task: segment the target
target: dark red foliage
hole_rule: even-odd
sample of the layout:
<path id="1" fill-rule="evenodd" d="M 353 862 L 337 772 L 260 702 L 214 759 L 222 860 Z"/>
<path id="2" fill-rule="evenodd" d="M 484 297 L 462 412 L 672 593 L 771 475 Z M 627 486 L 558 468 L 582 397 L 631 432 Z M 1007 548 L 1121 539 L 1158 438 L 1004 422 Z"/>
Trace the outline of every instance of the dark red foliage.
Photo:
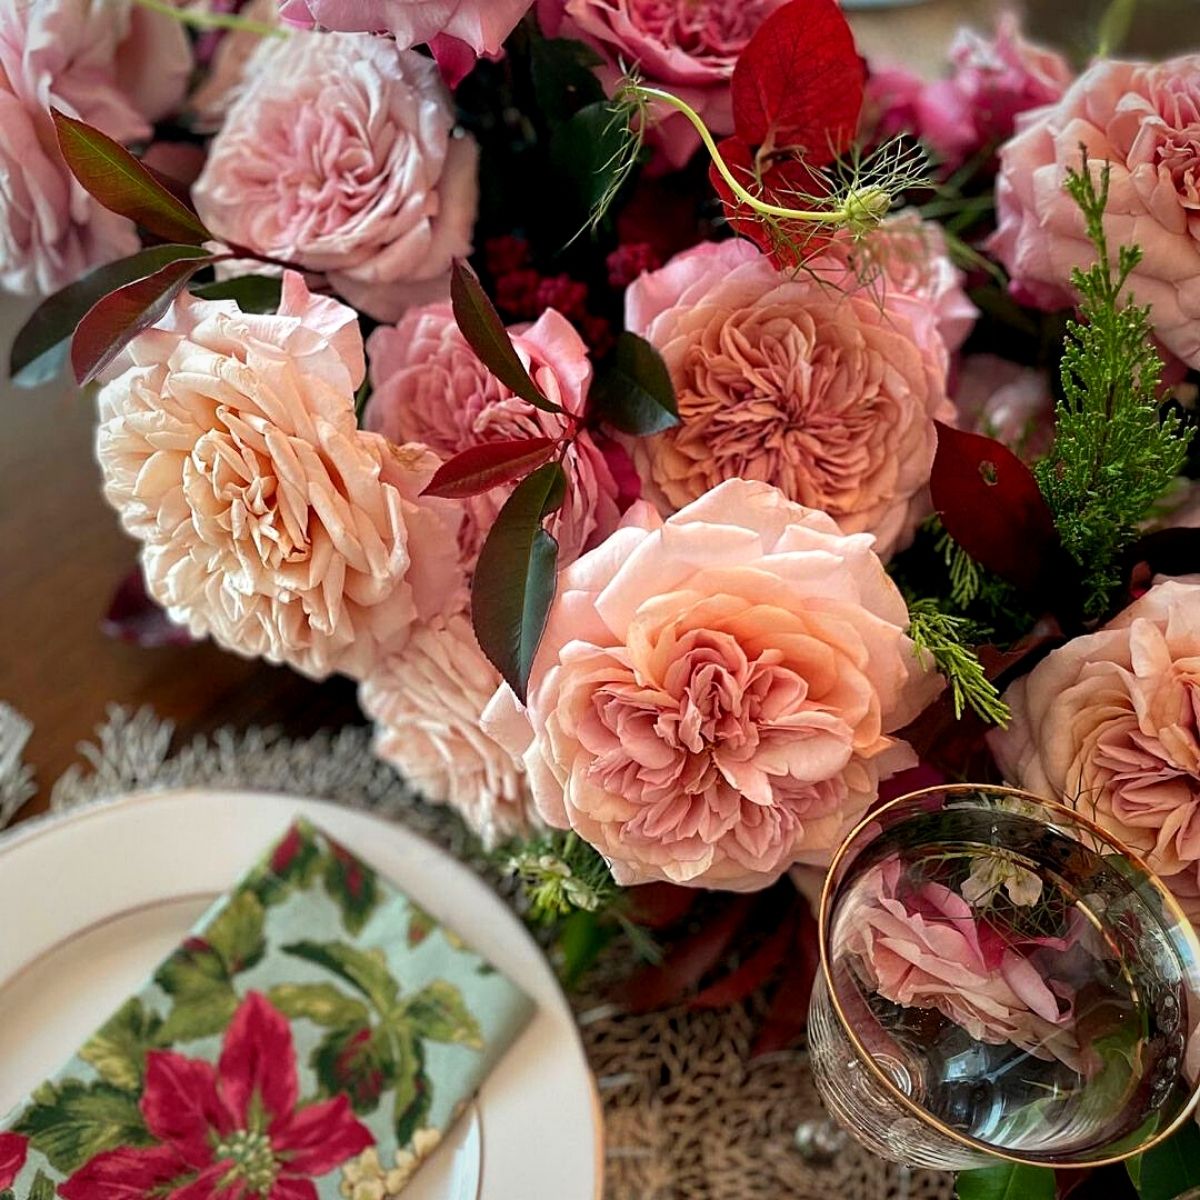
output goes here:
<path id="1" fill-rule="evenodd" d="M 560 443 L 548 438 L 538 437 L 484 443 L 467 449 L 441 465 L 422 494 L 450 499 L 462 499 L 482 493 L 525 476 L 552 458 Z"/>
<path id="2" fill-rule="evenodd" d="M 186 629 L 172 622 L 161 607 L 147 594 L 141 569 L 135 568 L 119 584 L 112 598 L 107 612 L 101 622 L 101 630 L 106 636 L 144 648 L 190 645 L 193 639 Z"/>
<path id="3" fill-rule="evenodd" d="M 749 146 L 801 151 L 810 164 L 821 166 L 833 161 L 847 148 L 855 134 L 863 102 L 865 73 L 851 30 L 836 0 L 791 0 L 768 17 L 740 55 L 733 74 L 731 86 L 736 135 Z"/>
<path id="4" fill-rule="evenodd" d="M 1029 467 L 1001 442 L 937 422 L 938 447 L 931 478 L 932 500 L 948 533 L 974 561 L 1030 595 L 1039 596 L 1062 583 L 1064 572 L 1069 569 L 1052 514 Z"/>

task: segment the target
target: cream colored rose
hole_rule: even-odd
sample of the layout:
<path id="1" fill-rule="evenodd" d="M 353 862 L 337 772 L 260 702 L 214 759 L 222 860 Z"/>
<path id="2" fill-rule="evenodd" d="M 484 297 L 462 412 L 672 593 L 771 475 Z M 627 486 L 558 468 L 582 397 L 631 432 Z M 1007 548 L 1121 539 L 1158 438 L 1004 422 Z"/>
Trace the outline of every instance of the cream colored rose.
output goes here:
<path id="1" fill-rule="evenodd" d="M 467 615 L 460 613 L 447 617 L 438 616 L 416 629 L 404 649 L 380 663 L 360 690 L 360 702 L 366 714 L 378 723 L 374 747 L 378 756 L 394 765 L 428 800 L 453 806 L 490 847 L 527 829 L 533 810 L 523 767 L 481 727 L 481 714 L 502 681 L 479 647 Z"/>
<path id="2" fill-rule="evenodd" d="M 243 315 L 233 302 L 207 302 L 182 296 L 162 324 L 137 338 L 99 396 L 98 455 L 107 496 L 128 532 L 143 543 L 142 558 L 148 589 L 176 621 L 240 654 L 286 663 L 317 679 L 339 671 L 358 677 L 406 641 L 415 618 L 436 611 L 456 575 L 455 528 L 449 506 L 418 504 L 416 498 L 438 463 L 424 448 L 399 448 L 356 427 L 353 395 L 364 375 L 362 342 L 354 312 L 330 299 L 311 296 L 298 274 L 287 273 L 278 316 Z"/>
<path id="3" fill-rule="evenodd" d="M 1072 803 L 1126 845 L 1146 856 L 1150 866 L 1165 878 L 1192 913 L 1200 912 L 1200 582 L 1171 580 L 1157 584 L 1103 629 L 1065 644 L 1005 692 L 1014 717 L 1008 730 L 992 734 L 991 745 L 1008 780 L 1043 796 Z"/>

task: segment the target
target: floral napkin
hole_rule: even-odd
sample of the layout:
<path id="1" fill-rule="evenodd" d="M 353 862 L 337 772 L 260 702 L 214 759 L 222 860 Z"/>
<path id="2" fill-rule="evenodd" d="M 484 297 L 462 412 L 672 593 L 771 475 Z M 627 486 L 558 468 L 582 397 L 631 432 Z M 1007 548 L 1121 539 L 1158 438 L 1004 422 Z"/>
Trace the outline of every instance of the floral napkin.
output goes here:
<path id="1" fill-rule="evenodd" d="M 293 827 L 239 886 L 215 905 L 138 994 L 128 1000 L 54 1078 L 42 1084 L 0 1126 L 0 1200 L 126 1200 L 378 1200 L 400 1193 L 533 1013 L 531 1000 L 470 949 L 333 840 L 302 821 Z"/>

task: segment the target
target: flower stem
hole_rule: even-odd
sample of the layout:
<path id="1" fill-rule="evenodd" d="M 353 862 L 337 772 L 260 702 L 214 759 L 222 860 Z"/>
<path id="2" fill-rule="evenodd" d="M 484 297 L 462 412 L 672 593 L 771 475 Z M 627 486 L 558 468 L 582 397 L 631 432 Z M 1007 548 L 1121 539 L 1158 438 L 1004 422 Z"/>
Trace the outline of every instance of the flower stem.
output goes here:
<path id="1" fill-rule="evenodd" d="M 287 37 L 287 31 L 276 26 L 231 14 L 214 13 L 179 8 L 168 0 L 134 0 L 135 3 L 149 10 L 172 17 L 180 23 L 202 29 L 222 29 L 240 31 L 264 36 Z"/>
<path id="2" fill-rule="evenodd" d="M 718 171 L 736 197 L 747 206 L 761 215 L 778 219 L 830 224 L 844 224 L 850 219 L 845 205 L 831 210 L 799 210 L 769 203 L 757 198 L 739 182 L 722 156 L 709 130 L 700 115 L 683 100 L 668 91 L 631 82 L 626 89 L 642 99 L 666 103 L 687 118 L 696 130 Z"/>

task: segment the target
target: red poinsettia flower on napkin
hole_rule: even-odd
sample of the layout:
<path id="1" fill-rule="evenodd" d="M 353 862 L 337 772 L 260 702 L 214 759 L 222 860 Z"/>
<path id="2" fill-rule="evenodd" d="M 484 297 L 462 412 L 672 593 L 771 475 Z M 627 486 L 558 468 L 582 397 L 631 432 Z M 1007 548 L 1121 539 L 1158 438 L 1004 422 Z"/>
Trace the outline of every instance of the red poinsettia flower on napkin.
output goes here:
<path id="1" fill-rule="evenodd" d="M 0 1192 L 10 1188 L 24 1165 L 27 1153 L 28 1143 L 26 1138 L 18 1134 L 0 1132 Z"/>
<path id="2" fill-rule="evenodd" d="M 159 1144 L 143 1148 L 123 1148 L 96 1155 L 58 1188 L 64 1200 L 121 1200 L 168 1196 L 173 1200 L 317 1200 L 314 1180 L 375 1143 L 372 1133 L 354 1117 L 345 1095 L 299 1108 L 295 1049 L 287 1020 L 260 994 L 250 993 L 239 1007 L 228 1029 L 217 1065 L 171 1052 L 153 1052 L 148 1056 L 141 1110 L 149 1131 Z"/>

